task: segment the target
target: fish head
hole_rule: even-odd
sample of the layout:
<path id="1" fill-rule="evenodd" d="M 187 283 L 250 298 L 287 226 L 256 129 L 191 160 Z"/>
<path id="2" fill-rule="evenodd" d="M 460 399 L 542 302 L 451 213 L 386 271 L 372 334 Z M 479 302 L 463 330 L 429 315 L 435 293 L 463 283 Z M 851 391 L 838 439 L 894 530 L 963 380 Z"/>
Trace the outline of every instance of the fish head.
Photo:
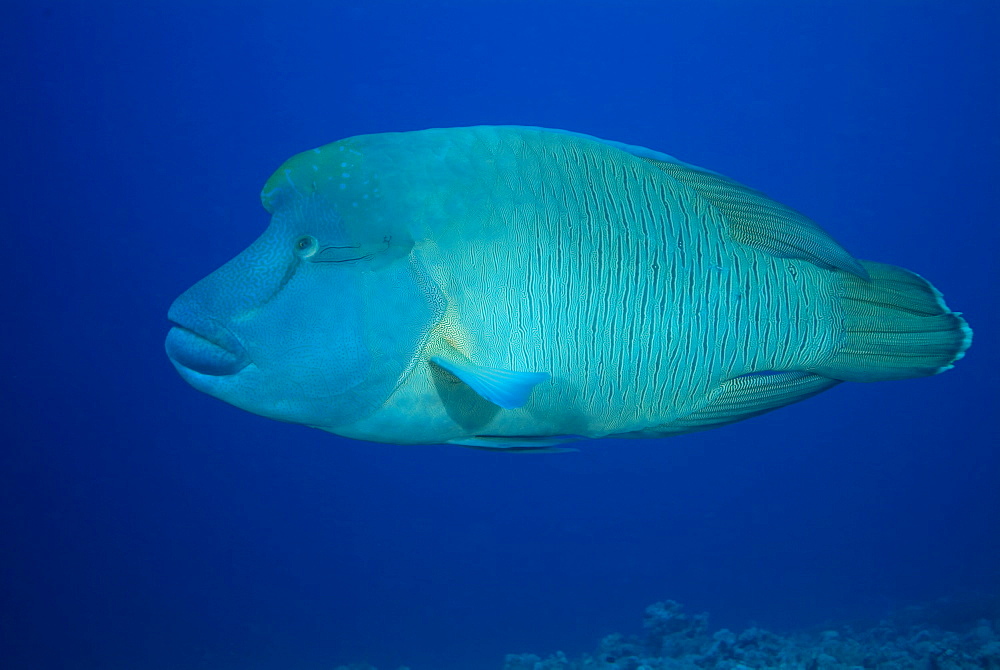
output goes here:
<path id="1" fill-rule="evenodd" d="M 380 176 L 348 140 L 292 157 L 265 184 L 261 201 L 273 216 L 265 232 L 246 250 L 179 296 L 169 309 L 170 330 L 166 339 L 166 353 L 182 377 L 197 389 L 243 409 L 266 417 L 332 430 L 367 417 L 385 403 L 414 364 L 428 333 L 444 312 L 440 293 L 412 252 L 415 244 L 408 230 L 405 204 L 380 191 Z"/>

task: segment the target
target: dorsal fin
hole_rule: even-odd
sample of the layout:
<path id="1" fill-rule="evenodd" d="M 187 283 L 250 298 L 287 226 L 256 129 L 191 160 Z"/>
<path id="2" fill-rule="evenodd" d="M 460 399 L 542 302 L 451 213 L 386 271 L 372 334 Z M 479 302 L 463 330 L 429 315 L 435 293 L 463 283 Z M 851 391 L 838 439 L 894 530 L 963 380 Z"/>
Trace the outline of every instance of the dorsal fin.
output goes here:
<path id="1" fill-rule="evenodd" d="M 526 129 L 548 131 L 595 141 L 622 150 L 658 168 L 695 191 L 714 205 L 725 217 L 734 240 L 781 258 L 793 258 L 805 260 L 827 269 L 840 269 L 867 280 L 868 274 L 861 264 L 825 231 L 809 218 L 757 191 L 715 172 L 686 163 L 670 155 L 640 146 L 623 143 L 571 131 L 531 127 L 521 127 Z"/>
<path id="2" fill-rule="evenodd" d="M 793 258 L 805 260 L 828 269 L 840 269 L 865 279 L 869 277 L 860 263 L 827 233 L 809 218 L 757 191 L 719 174 L 677 161 L 665 161 L 638 154 L 640 159 L 655 166 L 692 189 L 712 203 L 726 218 L 733 239 L 781 258 Z"/>

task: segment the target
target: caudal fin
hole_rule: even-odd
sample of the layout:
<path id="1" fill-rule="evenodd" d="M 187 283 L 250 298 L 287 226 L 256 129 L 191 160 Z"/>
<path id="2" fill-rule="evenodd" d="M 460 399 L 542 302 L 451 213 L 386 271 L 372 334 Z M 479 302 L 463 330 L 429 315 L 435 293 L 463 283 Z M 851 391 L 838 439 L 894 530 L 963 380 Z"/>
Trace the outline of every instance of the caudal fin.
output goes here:
<path id="1" fill-rule="evenodd" d="M 841 345 L 831 358 L 811 371 L 833 379 L 864 382 L 903 379 L 937 374 L 951 368 L 954 362 L 961 358 L 971 342 L 972 331 L 960 314 L 949 310 L 940 292 L 918 275 L 902 268 L 874 262 L 861 261 L 871 278 L 867 281 L 844 271 L 840 291 L 844 316 L 843 325 L 846 331 Z"/>

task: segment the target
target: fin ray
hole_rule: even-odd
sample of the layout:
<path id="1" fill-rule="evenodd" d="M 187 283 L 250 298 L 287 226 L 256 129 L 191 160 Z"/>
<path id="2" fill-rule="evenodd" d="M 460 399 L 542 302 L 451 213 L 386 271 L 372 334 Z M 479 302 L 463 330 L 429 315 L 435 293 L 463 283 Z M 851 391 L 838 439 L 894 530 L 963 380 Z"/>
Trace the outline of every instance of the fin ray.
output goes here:
<path id="1" fill-rule="evenodd" d="M 809 218 L 789 207 L 775 201 L 760 192 L 719 174 L 677 161 L 665 161 L 640 155 L 639 157 L 691 188 L 710 202 L 724 215 L 729 225 L 731 235 L 737 241 L 781 258 L 792 258 L 806 260 L 824 268 L 843 270 L 867 280 L 867 274 L 863 266 L 825 231 Z"/>
<path id="2" fill-rule="evenodd" d="M 433 355 L 430 360 L 437 365 L 453 374 L 470 387 L 483 398 L 505 409 L 515 409 L 525 405 L 531 392 L 537 384 L 550 379 L 550 374 L 543 372 L 521 372 L 498 368 L 480 366 L 470 362 L 460 362 Z"/>
<path id="3" fill-rule="evenodd" d="M 721 384 L 711 396 L 709 403 L 701 409 L 672 423 L 648 429 L 636 437 L 661 437 L 705 430 L 723 426 L 766 413 L 784 406 L 807 399 L 839 384 L 840 380 L 827 378 L 816 374 L 796 371 L 762 375 L 752 374 L 733 378 Z"/>
<path id="4" fill-rule="evenodd" d="M 726 217 L 733 239 L 781 258 L 792 258 L 806 260 L 824 268 L 843 270 L 864 279 L 868 278 L 865 268 L 828 233 L 806 216 L 770 198 L 765 194 L 718 173 L 680 160 L 670 155 L 644 147 L 605 139 L 572 131 L 526 126 L 516 126 L 526 130 L 552 132 L 598 142 L 626 152 L 658 168 L 673 178 L 689 187 L 714 205 Z"/>
<path id="5" fill-rule="evenodd" d="M 844 338 L 828 360 L 811 369 L 822 375 L 847 381 L 867 382 L 901 379 L 937 374 L 951 368 L 954 362 L 962 358 L 972 339 L 972 332 L 960 314 L 951 311 L 936 288 L 917 274 L 893 265 L 863 261 L 871 277 L 869 282 L 844 274 L 839 291 L 843 313 Z"/>

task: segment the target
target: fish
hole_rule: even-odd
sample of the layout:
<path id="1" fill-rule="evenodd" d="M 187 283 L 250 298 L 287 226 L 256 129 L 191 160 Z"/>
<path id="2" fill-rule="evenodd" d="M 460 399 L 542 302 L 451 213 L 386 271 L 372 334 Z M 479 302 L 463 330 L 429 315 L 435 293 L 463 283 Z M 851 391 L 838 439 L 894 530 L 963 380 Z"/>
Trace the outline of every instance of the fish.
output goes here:
<path id="1" fill-rule="evenodd" d="M 657 151 L 567 131 L 524 126 L 476 126 L 354 136 L 292 156 L 269 178 L 260 195 L 271 222 L 253 244 L 179 296 L 169 308 L 166 353 L 182 378 L 196 389 L 260 416 L 321 429 L 342 437 L 392 444 L 446 444 L 516 453 L 562 451 L 576 441 L 605 438 L 661 438 L 726 426 L 809 398 L 844 382 L 876 382 L 934 375 L 951 368 L 971 344 L 972 330 L 927 280 L 901 267 L 857 259 L 810 218 L 748 186 Z"/>

